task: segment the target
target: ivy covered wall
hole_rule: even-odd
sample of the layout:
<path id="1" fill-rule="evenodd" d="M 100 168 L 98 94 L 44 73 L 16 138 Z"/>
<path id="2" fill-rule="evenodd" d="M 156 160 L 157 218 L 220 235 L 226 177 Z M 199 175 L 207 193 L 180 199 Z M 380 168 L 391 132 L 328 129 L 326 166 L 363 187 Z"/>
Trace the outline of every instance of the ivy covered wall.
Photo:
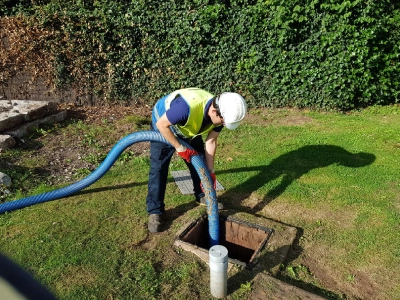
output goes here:
<path id="1" fill-rule="evenodd" d="M 81 0 L 13 1 L 6 0 L 1 8 L 0 31 L 0 84 L 5 85 L 10 78 L 28 67 L 35 76 L 44 76 L 55 90 L 75 89 L 80 97 L 94 96 L 102 103 L 119 101 L 151 104 L 161 96 L 179 88 L 197 86 L 215 93 L 229 90 L 243 94 L 252 107 L 278 107 L 287 106 L 349 109 L 376 104 L 391 104 L 400 102 L 400 2 L 392 0 L 367 1 L 319 0 L 292 0 L 288 1 L 268 0 L 160 1 L 150 0 L 122 1 L 100 0 L 85 1 Z"/>

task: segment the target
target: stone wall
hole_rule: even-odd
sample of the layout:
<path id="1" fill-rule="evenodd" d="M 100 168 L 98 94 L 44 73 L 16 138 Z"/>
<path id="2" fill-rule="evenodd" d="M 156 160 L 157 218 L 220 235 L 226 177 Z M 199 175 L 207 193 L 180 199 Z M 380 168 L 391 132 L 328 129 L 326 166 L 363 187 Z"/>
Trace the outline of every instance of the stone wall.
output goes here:
<path id="1" fill-rule="evenodd" d="M 76 96 L 73 90 L 62 92 L 64 91 L 59 91 L 55 92 L 52 88 L 46 85 L 44 80 L 40 78 L 37 82 L 31 83 L 31 76 L 28 74 L 20 74 L 15 77 L 5 84 L 0 85 L 0 100 L 29 100 L 40 101 L 63 102 L 75 102 Z"/>

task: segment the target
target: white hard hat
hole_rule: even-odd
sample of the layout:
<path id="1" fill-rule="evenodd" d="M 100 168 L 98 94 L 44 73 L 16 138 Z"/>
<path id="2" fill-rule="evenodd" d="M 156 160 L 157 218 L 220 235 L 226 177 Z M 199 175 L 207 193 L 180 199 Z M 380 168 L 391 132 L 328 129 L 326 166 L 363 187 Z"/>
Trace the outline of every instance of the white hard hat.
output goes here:
<path id="1" fill-rule="evenodd" d="M 225 126 L 226 127 L 231 130 L 236 129 L 245 116 L 247 111 L 247 106 L 244 98 L 240 95 L 236 93 L 228 92 L 224 92 L 217 97 L 215 101 L 218 107 L 220 113 L 224 120 Z"/>

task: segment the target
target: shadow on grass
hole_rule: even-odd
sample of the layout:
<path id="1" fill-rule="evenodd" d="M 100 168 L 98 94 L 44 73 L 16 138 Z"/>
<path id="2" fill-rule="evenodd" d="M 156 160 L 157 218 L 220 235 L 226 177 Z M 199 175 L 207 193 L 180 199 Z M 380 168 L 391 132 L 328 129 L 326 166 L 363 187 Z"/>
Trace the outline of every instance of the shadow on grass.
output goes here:
<path id="1" fill-rule="evenodd" d="M 235 206 L 239 207 L 241 202 L 249 197 L 252 192 L 257 190 L 266 184 L 282 176 L 280 183 L 266 194 L 261 202 L 252 208 L 252 212 L 257 212 L 263 209 L 263 207 L 281 195 L 292 182 L 314 169 L 327 167 L 334 164 L 353 168 L 364 167 L 373 163 L 376 158 L 373 154 L 362 152 L 352 153 L 338 146 L 332 145 L 308 145 L 282 155 L 273 160 L 270 164 L 253 167 L 245 167 L 223 171 L 218 173 L 230 173 L 260 171 L 256 175 L 251 177 L 242 183 L 226 191 L 220 199 L 226 198 Z"/>
<path id="2" fill-rule="evenodd" d="M 268 192 L 261 201 L 252 208 L 246 210 L 256 216 L 264 218 L 266 217 L 256 214 L 272 201 L 281 195 L 292 182 L 314 169 L 327 167 L 334 164 L 352 168 L 357 168 L 364 167 L 373 163 L 376 158 L 373 154 L 361 152 L 356 153 L 352 153 L 338 146 L 330 145 L 309 145 L 284 154 L 273 160 L 270 164 L 253 167 L 245 167 L 224 171 L 221 173 L 229 173 L 259 171 L 256 175 L 251 177 L 242 183 L 226 191 L 219 199 L 230 199 L 225 202 L 232 204 L 233 208 L 243 210 L 242 201 L 248 198 L 252 192 L 257 190 L 269 182 L 282 177 L 278 185 Z M 289 252 L 283 265 L 288 265 L 300 255 L 303 250 L 299 244 L 299 240 L 303 234 L 303 228 L 297 228 L 296 237 L 292 245 L 284 245 L 270 252 L 265 253 L 260 259 L 256 267 L 252 270 L 245 269 L 230 278 L 228 282 L 229 286 L 228 291 L 231 294 L 240 289 L 243 283 L 250 282 L 255 278 L 257 274 L 264 272 L 271 273 L 271 270 L 278 267 L 277 262 L 273 257 L 277 257 L 283 252 Z M 285 276 L 281 272 L 277 272 L 274 276 L 278 279 L 325 298 L 330 299 L 342 299 L 343 295 L 339 295 L 311 284 Z M 287 224 L 281 224 L 291 226 Z"/>
<path id="3" fill-rule="evenodd" d="M 257 190 L 269 182 L 281 178 L 277 186 L 268 192 L 261 201 L 249 211 L 259 217 L 265 217 L 257 214 L 266 205 L 281 195 L 292 182 L 314 169 L 327 167 L 334 164 L 352 168 L 364 167 L 373 163 L 376 157 L 372 154 L 362 152 L 352 153 L 338 146 L 330 145 L 308 145 L 279 156 L 268 164 L 254 167 L 246 167 L 228 170 L 221 173 L 229 173 L 258 171 L 257 174 L 231 189 L 227 190 L 220 199 L 226 198 L 235 200 L 229 202 L 235 208 L 243 210 L 242 201 L 248 198 L 252 192 Z M 282 263 L 281 257 L 282 253 L 288 254 L 283 265 L 288 265 L 300 255 L 303 250 L 299 244 L 299 240 L 303 234 L 303 228 L 297 228 L 296 237 L 292 245 L 282 245 L 276 249 L 263 254 L 255 268 L 251 270 L 243 269 L 228 279 L 228 294 L 233 294 L 241 289 L 243 283 L 250 282 L 260 273 L 270 273 L 274 269 L 274 277 L 283 281 L 320 296 L 330 299 L 342 299 L 343 295 L 339 295 L 306 282 L 287 277 L 280 271 L 276 271 Z M 168 230 L 175 219 L 196 205 L 193 201 L 167 209 L 166 214 L 167 218 L 163 229 Z M 79 195 L 113 189 L 130 188 L 148 183 L 146 182 L 139 182 L 92 189 L 79 192 Z M 143 201 L 143 209 L 145 209 L 145 201 Z M 291 226 L 286 224 L 281 225 Z"/>

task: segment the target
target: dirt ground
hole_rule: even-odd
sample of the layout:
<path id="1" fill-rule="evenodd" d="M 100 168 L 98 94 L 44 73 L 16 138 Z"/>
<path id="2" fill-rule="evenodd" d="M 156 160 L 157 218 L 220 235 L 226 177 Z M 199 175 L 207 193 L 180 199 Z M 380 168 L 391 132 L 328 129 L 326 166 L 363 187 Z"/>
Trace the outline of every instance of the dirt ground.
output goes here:
<path id="1" fill-rule="evenodd" d="M 52 185 L 76 180 L 73 175 L 86 168 L 92 171 L 98 167 L 98 163 L 83 159 L 90 154 L 97 155 L 95 148 L 87 145 L 83 142 L 84 136 L 67 136 L 64 134 L 45 134 L 38 139 L 23 138 L 17 141 L 17 147 L 28 150 L 25 155 L 25 159 L 30 159 L 34 161 L 40 161 L 48 163 L 45 167 L 35 169 L 36 175 L 46 179 L 46 183 Z M 67 118 L 62 124 L 56 124 L 56 127 L 60 126 L 64 126 L 70 122 L 77 122 L 82 121 L 85 125 L 112 126 L 114 129 L 113 135 L 107 139 L 99 135 L 97 141 L 104 150 L 109 151 L 116 142 L 132 130 L 128 124 L 119 122 L 128 116 L 134 116 L 149 120 L 151 115 L 151 108 L 145 107 L 88 107 L 76 106 L 72 104 L 59 104 L 59 110 L 68 110 Z M 146 155 L 149 148 L 149 143 L 137 143 L 128 148 L 136 155 Z M 143 124 L 143 130 L 148 130 L 148 124 Z"/>
<path id="2" fill-rule="evenodd" d="M 48 165 L 42 168 L 43 178 L 47 178 L 47 184 L 56 184 L 62 182 L 74 181 L 73 174 L 83 168 L 94 170 L 99 164 L 87 162 L 81 158 L 88 154 L 88 148 L 80 143 L 81 137 L 66 137 L 60 134 L 54 134 L 40 137 L 40 143 L 36 140 L 19 140 L 17 147 L 28 149 L 33 151 L 28 151 L 31 159 L 45 161 Z M 59 108 L 68 111 L 67 123 L 72 120 L 80 120 L 86 124 L 95 124 L 100 126 L 111 123 L 115 130 L 115 138 L 104 142 L 102 146 L 110 148 L 130 130 L 126 123 L 121 123 L 117 121 L 132 116 L 150 119 L 151 113 L 151 107 L 81 107 L 63 104 Z M 366 274 L 361 274 L 357 277 L 360 281 L 350 285 L 339 278 L 335 278 L 333 273 L 326 272 L 317 260 L 315 254 L 308 252 L 303 254 L 301 264 L 307 266 L 314 276 L 323 284 L 324 290 L 344 293 L 338 296 L 342 299 L 376 299 L 376 288 Z M 268 123 L 297 126 L 312 122 L 311 119 L 295 111 L 289 115 L 283 114 L 278 118 L 267 118 L 268 112 L 257 112 L 249 114 L 246 119 L 246 123 L 262 126 Z M 148 155 L 149 143 L 136 143 L 131 149 L 135 155 Z M 142 246 L 151 248 L 155 239 L 151 239 Z M 65 145 L 65 139 L 76 142 Z M 294 246 L 291 255 L 296 256 L 296 247 Z M 148 130 L 148 124 L 143 124 L 143 130 Z"/>

